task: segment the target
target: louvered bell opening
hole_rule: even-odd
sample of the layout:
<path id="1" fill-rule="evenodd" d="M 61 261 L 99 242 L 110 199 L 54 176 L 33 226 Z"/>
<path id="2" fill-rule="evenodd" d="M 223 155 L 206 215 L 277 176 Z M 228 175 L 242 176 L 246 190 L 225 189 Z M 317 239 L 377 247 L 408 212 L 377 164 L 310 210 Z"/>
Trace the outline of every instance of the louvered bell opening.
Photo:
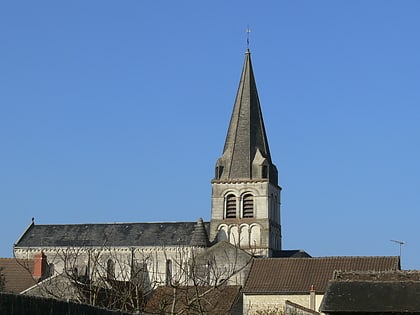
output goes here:
<path id="1" fill-rule="evenodd" d="M 226 204 L 226 218 L 235 218 L 236 216 L 236 199 L 234 195 L 230 195 L 227 197 Z"/>
<path id="2" fill-rule="evenodd" d="M 243 199 L 243 218 L 252 218 L 254 214 L 254 206 L 253 196 L 251 195 L 245 195 Z"/>

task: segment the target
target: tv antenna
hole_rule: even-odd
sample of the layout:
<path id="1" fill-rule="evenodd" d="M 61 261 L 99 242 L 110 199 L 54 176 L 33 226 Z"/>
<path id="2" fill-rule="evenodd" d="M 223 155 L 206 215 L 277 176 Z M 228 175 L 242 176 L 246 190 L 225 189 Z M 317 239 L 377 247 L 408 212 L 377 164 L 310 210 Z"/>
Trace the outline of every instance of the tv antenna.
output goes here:
<path id="1" fill-rule="evenodd" d="M 406 244 L 404 241 L 396 240 L 390 240 L 390 241 L 395 243 L 399 245 L 399 255 L 401 261 L 402 247 L 402 246 Z"/>

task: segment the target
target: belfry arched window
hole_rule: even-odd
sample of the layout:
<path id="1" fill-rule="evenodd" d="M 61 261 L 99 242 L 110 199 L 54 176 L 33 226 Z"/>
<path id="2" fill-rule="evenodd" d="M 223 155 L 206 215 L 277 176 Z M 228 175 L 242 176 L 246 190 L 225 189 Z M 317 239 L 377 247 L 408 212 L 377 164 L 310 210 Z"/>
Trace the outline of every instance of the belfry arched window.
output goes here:
<path id="1" fill-rule="evenodd" d="M 236 196 L 232 194 L 229 194 L 226 198 L 226 209 L 225 214 L 226 212 L 226 218 L 236 218 Z"/>
<path id="2" fill-rule="evenodd" d="M 242 217 L 245 218 L 250 218 L 254 217 L 254 198 L 252 194 L 246 194 L 243 196 L 242 205 Z"/>

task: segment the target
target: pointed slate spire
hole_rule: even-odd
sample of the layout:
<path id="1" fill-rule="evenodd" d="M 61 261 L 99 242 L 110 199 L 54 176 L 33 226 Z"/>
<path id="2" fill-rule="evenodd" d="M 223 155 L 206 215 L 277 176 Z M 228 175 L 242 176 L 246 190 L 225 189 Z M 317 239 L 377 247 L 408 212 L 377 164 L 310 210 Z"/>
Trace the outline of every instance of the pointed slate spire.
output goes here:
<path id="1" fill-rule="evenodd" d="M 249 48 L 245 54 L 245 59 L 233 110 L 222 156 L 216 163 L 216 169 L 215 180 L 257 180 L 266 179 L 277 186 L 277 170 L 275 166 L 272 162 L 257 90 L 251 60 Z"/>
<path id="2" fill-rule="evenodd" d="M 192 234 L 192 236 L 190 244 L 192 246 L 207 247 L 209 244 L 207 233 L 205 228 L 204 223 L 202 218 L 199 218 Z"/>

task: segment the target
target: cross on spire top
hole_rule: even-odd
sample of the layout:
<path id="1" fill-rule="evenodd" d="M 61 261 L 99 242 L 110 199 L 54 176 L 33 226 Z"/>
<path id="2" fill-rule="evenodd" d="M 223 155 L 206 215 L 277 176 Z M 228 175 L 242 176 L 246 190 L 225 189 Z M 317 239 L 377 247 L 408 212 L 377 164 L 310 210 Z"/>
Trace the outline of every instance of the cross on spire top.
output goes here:
<path id="1" fill-rule="evenodd" d="M 247 36 L 247 48 L 249 51 L 250 37 L 251 29 L 249 28 L 249 24 L 246 30 Z"/>

